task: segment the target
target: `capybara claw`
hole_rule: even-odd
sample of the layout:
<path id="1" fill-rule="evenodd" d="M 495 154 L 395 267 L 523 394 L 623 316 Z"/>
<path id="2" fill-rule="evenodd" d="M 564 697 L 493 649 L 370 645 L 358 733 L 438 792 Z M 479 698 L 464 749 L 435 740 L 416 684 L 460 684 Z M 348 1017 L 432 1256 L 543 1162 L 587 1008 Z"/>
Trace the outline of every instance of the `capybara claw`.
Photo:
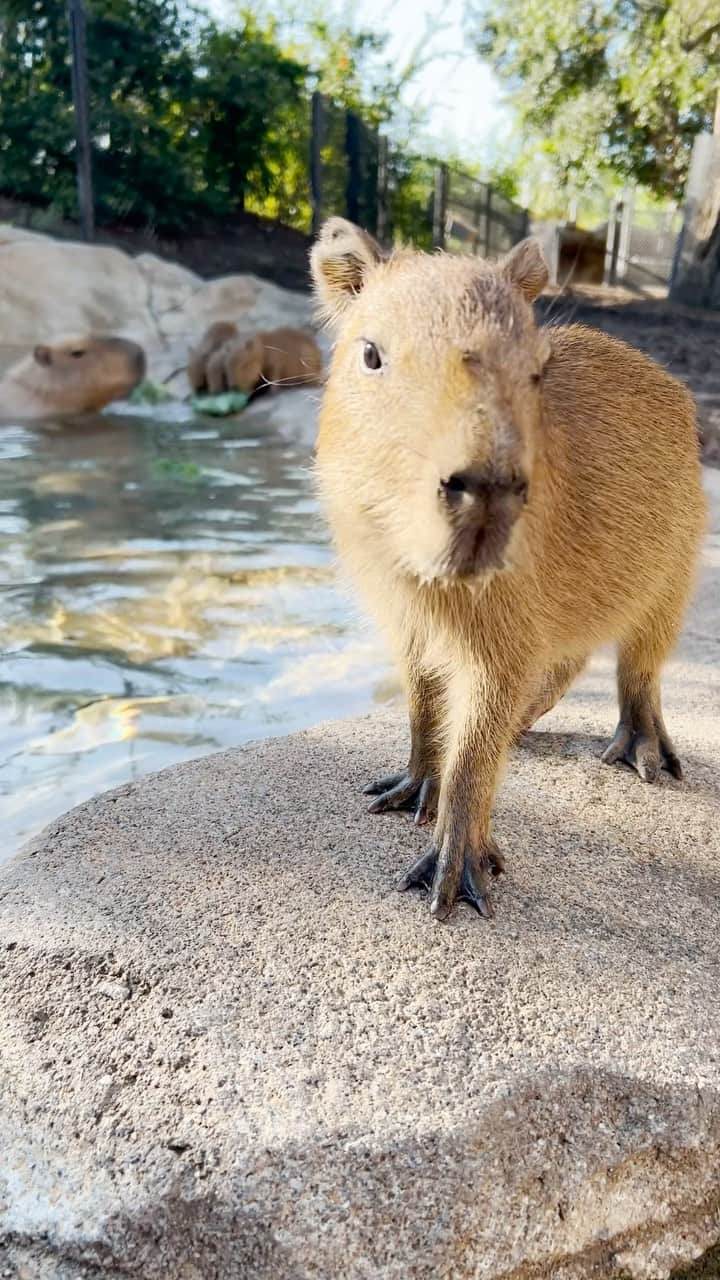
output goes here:
<path id="1" fill-rule="evenodd" d="M 433 845 L 409 868 L 398 883 L 398 888 L 401 892 L 414 887 L 424 888 L 430 892 L 430 913 L 441 922 L 450 916 L 456 901 L 467 901 L 483 918 L 490 919 L 494 913 L 488 894 L 492 878 L 504 872 L 504 862 L 496 846 L 492 843 L 480 854 L 467 849 L 460 867 L 457 859 Z"/>
<path id="2" fill-rule="evenodd" d="M 409 769 L 404 772 L 384 777 L 363 787 L 363 793 L 376 797 L 369 806 L 369 812 L 376 814 L 389 811 L 406 810 L 414 811 L 416 824 L 423 825 L 436 817 L 438 786 L 435 779 L 429 776 L 418 775 Z"/>
<path id="3" fill-rule="evenodd" d="M 398 891 L 403 892 L 410 888 L 419 887 L 429 890 L 432 886 L 437 858 L 436 848 L 432 847 L 411 865 L 398 882 Z"/>
<path id="4" fill-rule="evenodd" d="M 631 724 L 621 720 L 611 741 L 600 758 L 607 764 L 623 763 L 632 767 L 643 781 L 651 783 L 656 780 L 662 769 L 667 770 L 675 779 L 682 780 L 682 766 L 664 726 L 660 723 L 652 733 L 635 730 Z"/>

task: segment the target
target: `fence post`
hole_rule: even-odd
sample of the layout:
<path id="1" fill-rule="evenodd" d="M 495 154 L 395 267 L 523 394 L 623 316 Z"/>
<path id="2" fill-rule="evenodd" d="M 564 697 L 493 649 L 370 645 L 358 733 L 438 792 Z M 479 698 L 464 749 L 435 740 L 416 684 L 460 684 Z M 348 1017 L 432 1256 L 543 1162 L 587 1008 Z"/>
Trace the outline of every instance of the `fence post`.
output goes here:
<path id="1" fill-rule="evenodd" d="M 361 125 L 358 116 L 352 111 L 348 109 L 345 113 L 345 153 L 347 161 L 347 178 L 345 196 L 345 209 L 346 217 L 351 221 L 358 224 L 361 220 L 360 199 L 362 180 L 360 161 L 360 133 Z"/>
<path id="2" fill-rule="evenodd" d="M 491 246 L 492 208 L 492 201 L 493 189 L 491 184 L 487 184 L 486 190 L 485 211 L 485 228 L 484 255 L 486 259 L 490 257 Z"/>
<path id="3" fill-rule="evenodd" d="M 604 272 L 603 282 L 605 286 L 613 286 L 615 278 L 617 258 L 617 201 L 614 196 L 611 200 L 606 237 Z"/>
<path id="4" fill-rule="evenodd" d="M 322 161 L 321 152 L 323 140 L 323 128 L 324 118 L 322 94 L 317 90 L 312 93 L 311 110 L 310 172 L 312 219 L 311 229 L 314 236 L 318 234 L 322 220 L 323 213 L 322 206 Z"/>
<path id="5" fill-rule="evenodd" d="M 376 233 L 380 244 L 388 243 L 390 239 L 388 187 L 388 165 L 389 151 L 388 140 L 386 136 L 377 134 L 378 155 L 377 172 L 377 218 Z"/>
<path id="6" fill-rule="evenodd" d="M 445 226 L 447 206 L 448 184 L 448 166 L 444 164 L 438 164 L 435 170 L 434 192 L 433 199 L 433 226 L 432 230 L 433 248 L 445 248 Z"/>
<path id="7" fill-rule="evenodd" d="M 70 40 L 72 89 L 76 143 L 76 158 L 79 216 L 84 240 L 89 242 L 94 239 L 94 210 L 89 105 L 86 32 L 86 17 L 83 0 L 68 0 L 67 8 Z"/>
<path id="8" fill-rule="evenodd" d="M 621 210 L 618 261 L 616 273 L 623 281 L 626 277 L 630 261 L 634 213 L 634 201 L 635 197 L 634 188 L 623 190 L 621 201 Z"/>
<path id="9" fill-rule="evenodd" d="M 477 183 L 477 197 L 473 205 L 473 214 L 474 222 L 472 242 L 472 251 L 475 256 L 478 254 L 480 242 L 480 233 L 481 223 L 484 216 L 484 211 L 486 192 L 486 185 Z"/>

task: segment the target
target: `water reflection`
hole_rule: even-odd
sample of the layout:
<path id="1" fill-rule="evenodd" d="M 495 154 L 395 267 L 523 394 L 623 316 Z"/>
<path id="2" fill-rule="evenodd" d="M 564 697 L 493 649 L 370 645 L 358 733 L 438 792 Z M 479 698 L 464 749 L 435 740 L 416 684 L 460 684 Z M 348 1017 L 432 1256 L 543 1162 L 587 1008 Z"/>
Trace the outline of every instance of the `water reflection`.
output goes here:
<path id="1" fill-rule="evenodd" d="M 288 435 L 288 419 L 298 411 L 290 393 L 231 422 L 216 424 L 125 416 L 105 416 L 73 427 L 0 427 L 0 649 L 0 812 L 2 816 L 0 858 L 10 856 L 22 838 L 59 813 L 97 791 L 177 761 L 269 734 L 283 733 L 324 718 L 361 712 L 375 699 L 393 696 L 379 645 L 357 620 L 351 604 L 335 584 L 330 550 L 316 508 L 309 476 L 311 447 Z"/>

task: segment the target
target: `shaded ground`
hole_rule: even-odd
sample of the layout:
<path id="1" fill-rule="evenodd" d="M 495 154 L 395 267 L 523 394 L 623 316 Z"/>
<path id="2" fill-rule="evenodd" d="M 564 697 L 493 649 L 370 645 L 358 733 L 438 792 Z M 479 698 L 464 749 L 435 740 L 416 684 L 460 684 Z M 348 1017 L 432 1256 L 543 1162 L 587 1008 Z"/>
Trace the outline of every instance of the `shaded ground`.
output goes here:
<path id="1" fill-rule="evenodd" d="M 720 466 L 720 313 L 670 304 L 665 299 L 642 299 L 624 290 L 578 286 L 559 295 L 543 299 L 539 305 L 545 316 L 559 323 L 578 322 L 596 327 L 641 349 L 686 383 L 696 398 L 702 438 L 703 460 L 712 466 Z"/>

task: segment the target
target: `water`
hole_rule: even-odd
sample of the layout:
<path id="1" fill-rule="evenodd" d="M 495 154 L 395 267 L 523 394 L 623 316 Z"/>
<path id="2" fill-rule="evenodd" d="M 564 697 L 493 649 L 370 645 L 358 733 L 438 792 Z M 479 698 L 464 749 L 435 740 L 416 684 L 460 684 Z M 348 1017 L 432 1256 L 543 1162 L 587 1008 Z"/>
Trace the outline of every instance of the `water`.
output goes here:
<path id="1" fill-rule="evenodd" d="M 159 421 L 157 417 L 100 416 L 79 426 L 0 427 L 0 861 L 10 856 L 24 839 L 57 815 L 97 792 L 173 763 L 263 736 L 285 733 L 326 718 L 356 714 L 395 693 L 379 644 L 336 582 L 326 532 L 319 517 L 310 479 L 311 443 L 297 439 L 301 392 L 289 392 L 230 421 Z M 312 409 L 306 400 L 304 430 L 312 435 Z"/>

